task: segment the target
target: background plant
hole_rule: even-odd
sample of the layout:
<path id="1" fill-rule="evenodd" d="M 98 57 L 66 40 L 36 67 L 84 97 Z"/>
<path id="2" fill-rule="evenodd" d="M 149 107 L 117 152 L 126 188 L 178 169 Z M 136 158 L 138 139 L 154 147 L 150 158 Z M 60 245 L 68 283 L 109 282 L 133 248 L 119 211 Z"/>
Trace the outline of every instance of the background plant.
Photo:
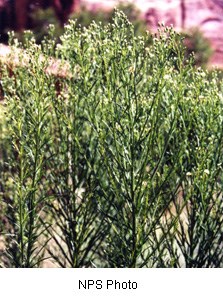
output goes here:
<path id="1" fill-rule="evenodd" d="M 182 35 L 185 39 L 184 38 L 184 43 L 186 47 L 186 55 L 189 56 L 192 52 L 194 55 L 195 64 L 199 66 L 206 66 L 213 53 L 213 50 L 209 41 L 204 36 L 201 31 L 197 28 L 193 28 L 195 29 L 192 29 L 186 33 L 182 33 Z"/>

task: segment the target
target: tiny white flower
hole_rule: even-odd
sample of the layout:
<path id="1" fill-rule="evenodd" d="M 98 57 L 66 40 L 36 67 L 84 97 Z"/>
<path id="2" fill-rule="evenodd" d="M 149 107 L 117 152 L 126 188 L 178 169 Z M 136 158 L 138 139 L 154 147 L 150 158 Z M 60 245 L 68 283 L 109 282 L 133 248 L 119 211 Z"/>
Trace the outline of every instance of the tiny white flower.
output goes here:
<path id="1" fill-rule="evenodd" d="M 192 176 L 192 173 L 191 172 L 187 172 L 186 175 L 187 176 Z"/>
<path id="2" fill-rule="evenodd" d="M 130 72 L 128 73 L 133 73 L 135 71 L 135 67 L 134 66 L 130 66 L 128 71 Z"/>
<path id="3" fill-rule="evenodd" d="M 171 76 L 167 74 L 165 75 L 164 76 L 164 80 L 168 80 L 172 77 Z"/>
<path id="4" fill-rule="evenodd" d="M 207 169 L 205 169 L 204 172 L 207 176 L 208 175 L 210 174 L 210 171 Z"/>

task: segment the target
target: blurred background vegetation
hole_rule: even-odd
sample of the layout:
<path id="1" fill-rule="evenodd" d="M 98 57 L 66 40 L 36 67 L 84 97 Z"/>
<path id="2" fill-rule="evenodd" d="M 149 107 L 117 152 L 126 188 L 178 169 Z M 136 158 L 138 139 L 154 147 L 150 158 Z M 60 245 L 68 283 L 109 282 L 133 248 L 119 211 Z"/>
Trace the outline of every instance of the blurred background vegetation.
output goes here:
<path id="1" fill-rule="evenodd" d="M 188 58 L 194 52 L 194 63 L 198 66 L 206 67 L 213 53 L 210 42 L 204 37 L 202 32 L 196 27 L 181 34 L 184 38 L 184 42 L 186 49 L 186 54 Z M 48 33 L 48 28 L 51 23 L 57 28 L 55 32 L 57 41 L 59 42 L 60 37 L 63 33 L 64 29 L 56 14 L 54 9 L 50 7 L 46 8 L 39 8 L 32 10 L 29 17 L 30 19 L 31 29 L 34 33 L 37 43 L 40 43 Z M 69 19 L 76 19 L 78 24 L 81 24 L 82 27 L 88 27 L 92 21 L 100 22 L 105 25 L 110 22 L 114 14 L 114 9 L 110 11 L 103 11 L 99 9 L 94 11 L 90 10 L 83 6 L 79 10 L 71 15 Z M 128 3 L 121 3 L 117 8 L 123 11 L 128 18 L 134 25 L 136 35 L 143 35 L 150 30 L 144 19 L 142 19 L 140 11 L 134 4 Z M 7 29 L 4 32 L 0 34 L 0 42 L 7 42 Z M 23 41 L 24 37 L 22 32 L 17 32 L 16 34 L 20 41 Z"/>

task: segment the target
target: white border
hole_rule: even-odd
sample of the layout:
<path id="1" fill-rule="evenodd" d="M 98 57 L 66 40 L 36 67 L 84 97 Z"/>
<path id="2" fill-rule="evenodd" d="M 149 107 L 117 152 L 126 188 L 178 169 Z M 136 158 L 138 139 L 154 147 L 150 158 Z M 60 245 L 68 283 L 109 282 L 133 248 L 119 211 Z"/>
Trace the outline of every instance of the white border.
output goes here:
<path id="1" fill-rule="evenodd" d="M 156 303 L 160 302 L 171 303 L 199 303 L 222 302 L 222 293 L 223 269 L 0 269 L 0 296 L 1 302 L 43 303 L 82 302 L 98 303 L 103 302 L 109 303 L 124 302 L 131 302 L 138 303 L 137 300 L 146 300 L 146 302 Z M 121 282 L 133 281 L 137 283 L 137 289 L 131 290 L 106 289 L 106 284 L 107 280 L 111 280 Z M 103 285 L 102 289 L 97 289 L 94 285 L 87 289 L 79 289 L 78 285 L 79 281 L 92 280 L 96 283 L 96 280 L 101 280 Z"/>

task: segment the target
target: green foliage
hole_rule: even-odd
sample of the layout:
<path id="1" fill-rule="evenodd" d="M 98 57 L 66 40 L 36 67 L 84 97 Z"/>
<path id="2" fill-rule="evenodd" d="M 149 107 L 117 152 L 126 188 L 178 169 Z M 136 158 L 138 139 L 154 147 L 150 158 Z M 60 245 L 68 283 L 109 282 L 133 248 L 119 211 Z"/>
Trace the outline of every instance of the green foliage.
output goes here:
<path id="1" fill-rule="evenodd" d="M 32 30 L 33 30 L 37 43 L 40 43 L 48 33 L 48 28 L 51 24 L 55 26 L 55 38 L 59 39 L 60 35 L 64 32 L 64 30 L 59 23 L 54 11 L 51 7 L 47 9 L 35 9 L 31 15 Z M 88 27 L 94 20 L 96 23 L 100 22 L 105 25 L 111 22 L 115 12 L 115 10 L 103 11 L 105 10 L 90 11 L 84 6 L 82 6 L 79 11 L 70 16 L 70 19 L 77 20 L 77 24 L 79 24 L 83 27 Z M 118 9 L 122 10 L 126 14 L 129 19 L 134 25 L 134 30 L 136 35 L 145 35 L 147 29 L 146 22 L 142 18 L 139 11 L 134 4 L 123 4 L 118 4 Z M 23 40 L 21 33 L 19 36 L 20 40 Z"/>
<path id="2" fill-rule="evenodd" d="M 49 24 L 50 25 L 54 25 L 55 27 L 55 32 L 57 37 L 58 37 L 62 34 L 63 30 L 59 23 L 59 22 L 53 9 L 51 8 L 47 8 L 49 9 L 40 9 L 34 10 L 31 16 L 32 22 L 32 27 L 37 43 L 40 43 L 48 33 Z"/>
<path id="3" fill-rule="evenodd" d="M 184 44 L 186 48 L 185 54 L 187 58 L 193 54 L 195 65 L 205 67 L 213 53 L 213 51 L 210 43 L 198 28 L 194 28 L 181 34 L 184 39 Z M 60 37 L 64 32 L 64 28 L 60 24 L 54 11 L 51 7 L 47 9 L 34 9 L 30 16 L 31 22 L 31 27 L 37 42 L 40 44 L 44 39 L 48 38 L 48 31 L 51 24 L 55 26 L 54 38 L 59 42 Z M 77 20 L 77 24 L 80 24 L 82 28 L 87 27 L 94 21 L 103 25 L 111 23 L 115 13 L 115 9 L 107 10 L 108 11 L 99 9 L 95 10 L 90 10 L 84 6 L 82 6 L 79 11 L 71 15 L 69 19 Z M 146 31 L 149 30 L 148 26 L 143 18 L 139 9 L 132 3 L 126 3 L 120 2 L 117 8 L 125 13 L 129 20 L 134 26 L 134 31 L 135 35 L 146 35 Z M 15 33 L 21 42 L 25 39 L 23 33 Z M 153 42 L 148 39 L 148 46 Z"/>
<path id="4" fill-rule="evenodd" d="M 184 42 L 186 47 L 186 55 L 188 56 L 192 54 L 193 52 L 194 56 L 195 64 L 199 66 L 205 66 L 208 62 L 210 58 L 213 53 L 213 51 L 211 47 L 210 41 L 207 40 L 199 29 L 195 28 L 193 29 L 192 29 L 186 33 L 185 33 L 181 35 L 185 38 Z"/>
<path id="5" fill-rule="evenodd" d="M 222 185 L 223 141 L 222 123 L 223 115 L 222 90 L 214 74 L 212 77 L 200 68 L 194 68 L 192 58 L 186 59 L 181 35 L 175 33 L 172 28 L 161 28 L 158 36 L 153 38 L 153 44 L 148 48 L 151 35 L 137 36 L 134 27 L 122 12 L 116 11 L 112 22 L 105 26 L 93 22 L 87 27 L 82 28 L 72 19 L 66 26 L 58 44 L 56 39 L 45 41 L 39 47 L 27 33 L 26 55 L 30 57 L 29 68 L 22 66 L 15 68 L 13 77 L 9 76 L 8 68 L 3 69 L 2 80 L 6 101 L 5 107 L 6 117 L 1 123 L 6 131 L 8 166 L 3 166 L 0 183 L 4 184 L 1 203 L 5 202 L 6 192 L 10 194 L 10 230 L 4 224 L 7 252 L 2 260 L 5 266 L 26 267 L 41 266 L 43 258 L 48 257 L 60 267 L 221 267 L 223 263 L 222 243 L 223 227 Z M 46 73 L 49 63 L 47 59 L 49 55 L 60 59 L 59 63 L 70 67 L 66 77 L 58 79 Z M 0 143 L 2 147 L 4 138 L 0 137 Z M 10 183 L 2 177 L 6 174 Z"/>
<path id="6" fill-rule="evenodd" d="M 113 18 L 115 13 L 115 9 L 108 11 L 98 10 L 94 11 L 90 11 L 85 7 L 83 6 L 80 10 L 80 11 L 71 16 L 71 19 L 76 20 L 77 20 L 77 24 L 81 24 L 83 27 L 87 27 L 94 21 L 97 23 L 101 22 L 104 26 L 111 22 Z M 134 31 L 136 35 L 144 35 L 146 34 L 147 26 L 145 21 L 142 17 L 139 9 L 132 3 L 121 3 L 117 6 L 117 10 L 118 9 L 124 12 L 124 13 L 128 18 L 130 22 L 134 25 Z"/>
<path id="7" fill-rule="evenodd" d="M 109 11 L 103 11 L 99 9 L 95 11 L 93 10 L 91 11 L 84 6 L 82 6 L 79 12 L 74 12 L 76 13 L 72 14 L 70 18 L 73 20 L 77 20 L 77 24 L 79 24 L 83 26 L 83 27 L 87 27 L 94 21 L 97 23 L 101 22 L 102 23 L 105 25 L 109 23 L 111 16 L 111 12 Z"/>

